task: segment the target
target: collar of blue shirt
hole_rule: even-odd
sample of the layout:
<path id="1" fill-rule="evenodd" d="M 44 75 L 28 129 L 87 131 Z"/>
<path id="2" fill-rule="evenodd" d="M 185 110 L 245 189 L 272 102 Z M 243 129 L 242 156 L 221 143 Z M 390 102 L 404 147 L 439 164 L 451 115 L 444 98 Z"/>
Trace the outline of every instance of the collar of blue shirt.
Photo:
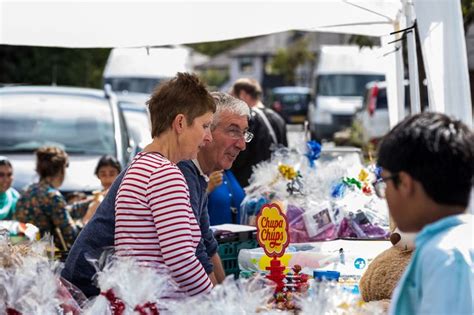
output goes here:
<path id="1" fill-rule="evenodd" d="M 201 168 L 198 160 L 197 159 L 193 159 L 192 161 L 197 168 L 200 174 L 205 180 L 207 182 L 209 182 L 209 177 L 205 174 L 203 172 Z"/>
<path id="2" fill-rule="evenodd" d="M 449 228 L 463 224 L 467 224 L 472 222 L 472 215 L 468 214 L 463 214 L 459 215 L 455 215 L 449 216 L 428 225 L 423 228 L 417 235 L 415 240 L 416 248 L 418 248 L 425 243 L 431 238 L 435 235 Z"/>

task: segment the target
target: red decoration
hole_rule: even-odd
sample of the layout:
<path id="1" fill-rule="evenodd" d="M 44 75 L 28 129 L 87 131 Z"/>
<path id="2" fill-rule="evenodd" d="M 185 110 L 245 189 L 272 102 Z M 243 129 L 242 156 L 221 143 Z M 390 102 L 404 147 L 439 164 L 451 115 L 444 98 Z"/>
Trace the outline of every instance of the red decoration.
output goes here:
<path id="1" fill-rule="evenodd" d="M 109 289 L 109 290 L 105 292 L 101 292 L 100 295 L 105 296 L 107 300 L 108 300 L 110 304 L 110 308 L 113 315 L 123 315 L 123 314 L 125 310 L 125 305 L 123 301 L 119 298 L 115 296 L 115 294 L 112 289 Z"/>
<path id="2" fill-rule="evenodd" d="M 6 310 L 6 314 L 9 315 L 23 315 L 20 312 L 12 308 L 7 308 Z"/>
<path id="3" fill-rule="evenodd" d="M 281 264 L 280 259 L 279 261 L 276 257 L 272 257 L 274 258 L 270 261 L 270 266 L 265 268 L 271 272 L 266 276 L 266 277 L 276 283 L 276 286 L 275 293 L 282 292 L 284 287 L 284 284 L 283 279 L 285 279 L 285 276 L 283 272 L 285 270 L 285 266 Z"/>
<path id="4" fill-rule="evenodd" d="M 159 312 L 157 308 L 156 303 L 149 302 L 142 305 L 137 305 L 134 310 L 135 311 L 139 313 L 141 315 L 159 315 Z"/>

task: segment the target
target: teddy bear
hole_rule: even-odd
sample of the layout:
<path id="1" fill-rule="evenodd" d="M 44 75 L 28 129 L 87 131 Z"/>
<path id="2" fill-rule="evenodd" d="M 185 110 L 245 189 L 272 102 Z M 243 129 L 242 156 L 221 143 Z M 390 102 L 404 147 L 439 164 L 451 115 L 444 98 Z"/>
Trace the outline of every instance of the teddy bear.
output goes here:
<path id="1" fill-rule="evenodd" d="M 391 233 L 390 240 L 393 246 L 378 255 L 371 263 L 360 280 L 359 285 L 362 298 L 366 302 L 377 301 L 381 301 L 386 304 L 384 308 L 388 308 L 392 293 L 411 259 L 413 251 L 415 247 L 414 241 L 416 234 L 402 232 L 397 228 Z"/>

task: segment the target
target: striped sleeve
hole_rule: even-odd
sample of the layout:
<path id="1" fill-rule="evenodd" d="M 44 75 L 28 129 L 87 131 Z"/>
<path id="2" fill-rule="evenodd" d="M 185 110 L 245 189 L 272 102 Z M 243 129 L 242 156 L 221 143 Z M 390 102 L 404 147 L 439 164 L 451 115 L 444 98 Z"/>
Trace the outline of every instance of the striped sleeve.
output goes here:
<path id="1" fill-rule="evenodd" d="M 146 198 L 152 214 L 158 237 L 164 264 L 170 269 L 172 276 L 182 291 L 190 295 L 195 295 L 210 291 L 213 286 L 203 267 L 196 257 L 196 248 L 201 238 L 201 232 L 195 218 L 189 202 L 189 192 L 184 178 L 180 170 L 175 165 L 167 165 L 157 169 L 151 174 L 147 189 L 147 193 Z"/>

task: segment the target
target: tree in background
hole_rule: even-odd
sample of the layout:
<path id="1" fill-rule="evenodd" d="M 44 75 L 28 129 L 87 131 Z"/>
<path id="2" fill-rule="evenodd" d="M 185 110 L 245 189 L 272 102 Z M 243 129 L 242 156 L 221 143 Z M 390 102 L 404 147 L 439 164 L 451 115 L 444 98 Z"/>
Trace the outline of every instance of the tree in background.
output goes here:
<path id="1" fill-rule="evenodd" d="M 60 85 L 102 88 L 102 73 L 105 66 L 110 49 L 78 49 L 20 46 L 0 45 L 0 84 L 22 84 L 45 85 L 55 84 Z"/>
<path id="2" fill-rule="evenodd" d="M 209 42 L 189 44 L 186 45 L 203 54 L 211 56 L 211 57 L 223 52 L 241 45 L 257 37 L 247 37 L 245 38 L 241 38 L 229 40 L 221 41 Z"/>
<path id="3" fill-rule="evenodd" d="M 303 65 L 309 62 L 315 62 L 315 56 L 308 48 L 308 40 L 303 37 L 296 40 L 287 47 L 289 48 L 283 48 L 279 49 L 271 61 L 270 66 L 272 74 L 282 75 L 288 85 L 295 85 L 296 81 L 296 71 L 299 65 Z"/>
<path id="4" fill-rule="evenodd" d="M 111 49 L 81 49 L 21 46 L 0 45 L 0 85 L 18 84 L 39 85 L 49 85 L 54 84 L 59 85 L 103 88 L 102 74 Z M 215 42 L 193 44 L 187 45 L 197 51 L 212 56 L 231 48 L 235 47 L 253 38 L 243 38 L 239 39 Z M 223 79 L 220 74 L 210 73 L 208 77 L 211 85 L 218 83 Z"/>
<path id="5" fill-rule="evenodd" d="M 206 70 L 206 71 L 199 73 L 200 76 L 209 87 L 210 90 L 218 90 L 218 88 L 229 80 L 229 75 L 228 71 L 222 71 L 211 69 Z"/>
<path id="6" fill-rule="evenodd" d="M 474 1 L 472 0 L 461 0 L 461 5 L 463 17 L 463 22 L 465 34 L 467 34 L 469 26 L 473 23 L 474 23 Z"/>

